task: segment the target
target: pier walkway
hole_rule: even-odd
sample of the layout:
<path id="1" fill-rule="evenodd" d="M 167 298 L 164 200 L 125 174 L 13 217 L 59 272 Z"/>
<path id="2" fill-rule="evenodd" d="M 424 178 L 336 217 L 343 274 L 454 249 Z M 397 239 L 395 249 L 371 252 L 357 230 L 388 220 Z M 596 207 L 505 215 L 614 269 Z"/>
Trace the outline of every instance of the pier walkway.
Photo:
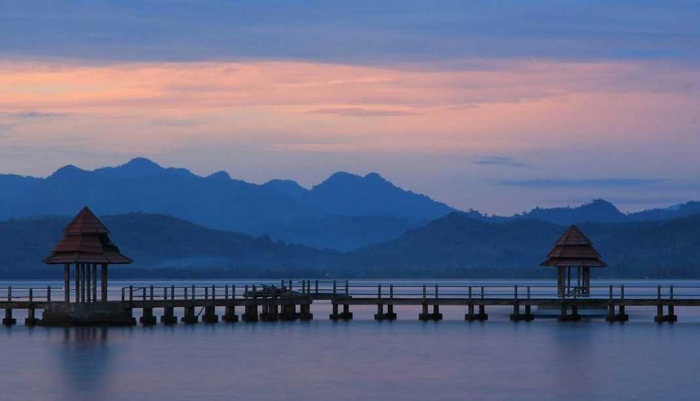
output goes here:
<path id="1" fill-rule="evenodd" d="M 442 321 L 441 308 L 461 308 L 466 321 L 486 321 L 491 307 L 511 307 L 511 321 L 533 321 L 538 310 L 554 311 L 559 321 L 581 321 L 583 311 L 596 310 L 609 322 L 626 322 L 629 318 L 627 308 L 652 307 L 657 310 L 653 320 L 658 323 L 677 322 L 676 307 L 700 307 L 700 286 L 681 285 L 633 286 L 627 285 L 590 286 L 590 294 L 582 296 L 574 292 L 563 297 L 559 295 L 557 286 L 486 285 L 385 283 L 374 285 L 344 281 L 314 280 L 283 280 L 274 285 L 148 286 L 123 286 L 117 293 L 111 292 L 106 300 L 91 299 L 84 303 L 71 303 L 64 300 L 65 287 L 0 287 L 0 308 L 5 311 L 2 323 L 7 326 L 16 324 L 12 311 L 21 310 L 26 311 L 25 325 L 66 325 L 61 322 L 41 320 L 37 312 L 59 307 L 78 308 L 82 311 L 98 313 L 103 309 L 117 310 L 128 318 L 113 324 L 137 324 L 132 315 L 133 310 L 141 310 L 140 323 L 144 325 L 158 324 L 154 310 L 159 311 L 161 324 L 175 324 L 179 322 L 175 310 L 182 310 L 180 322 L 187 324 L 203 323 L 234 322 L 241 320 L 245 322 L 298 320 L 310 320 L 314 317 L 312 304 L 331 304 L 330 320 L 353 320 L 352 306 L 376 306 L 374 319 L 391 321 L 398 318 L 395 306 L 420 306 L 417 318 L 423 321 Z M 89 319 L 83 324 L 91 324 Z"/>

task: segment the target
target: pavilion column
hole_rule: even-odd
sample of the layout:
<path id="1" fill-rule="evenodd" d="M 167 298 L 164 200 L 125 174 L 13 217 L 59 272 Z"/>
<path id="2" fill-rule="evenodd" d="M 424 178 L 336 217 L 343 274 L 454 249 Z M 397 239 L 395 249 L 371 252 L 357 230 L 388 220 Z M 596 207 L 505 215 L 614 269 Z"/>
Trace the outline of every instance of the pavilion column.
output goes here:
<path id="1" fill-rule="evenodd" d="M 88 302 L 92 302 L 91 296 L 92 290 L 92 279 L 91 264 L 87 264 L 85 265 L 86 271 L 86 301 Z"/>
<path id="2" fill-rule="evenodd" d="M 70 264 L 65 262 L 64 267 L 64 299 L 66 303 L 70 303 Z"/>
<path id="3" fill-rule="evenodd" d="M 101 267 L 101 294 L 102 302 L 107 302 L 108 280 L 108 265 L 106 264 L 102 264 Z"/>
<path id="4" fill-rule="evenodd" d="M 581 268 L 579 267 L 577 267 L 576 276 L 576 288 L 579 292 L 582 285 L 582 281 Z"/>
<path id="5" fill-rule="evenodd" d="M 81 302 L 85 303 L 86 299 L 86 267 L 87 267 L 85 263 L 81 263 Z"/>
<path id="6" fill-rule="evenodd" d="M 75 301 L 76 303 L 80 302 L 80 279 L 81 281 L 80 263 L 75 262 Z"/>
<path id="7" fill-rule="evenodd" d="M 564 273 L 564 268 L 562 267 L 557 267 L 557 279 L 558 295 L 563 298 L 564 296 L 564 284 L 565 280 Z"/>
<path id="8" fill-rule="evenodd" d="M 92 276 L 93 280 L 92 287 L 92 302 L 97 302 L 97 264 L 93 262 L 92 267 Z"/>
<path id="9" fill-rule="evenodd" d="M 583 286 L 585 289 L 585 293 L 588 295 L 590 292 L 590 267 L 584 267 L 583 270 Z"/>

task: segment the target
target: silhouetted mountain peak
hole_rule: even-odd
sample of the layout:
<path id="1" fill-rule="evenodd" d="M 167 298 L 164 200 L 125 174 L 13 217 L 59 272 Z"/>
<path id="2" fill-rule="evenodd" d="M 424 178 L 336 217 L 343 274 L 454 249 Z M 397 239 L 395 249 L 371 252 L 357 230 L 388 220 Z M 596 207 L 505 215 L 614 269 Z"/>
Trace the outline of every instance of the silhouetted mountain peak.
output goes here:
<path id="1" fill-rule="evenodd" d="M 221 181 L 225 181 L 232 180 L 230 176 L 227 172 L 222 170 L 214 173 L 206 177 L 207 179 L 212 180 Z"/>
<path id="2" fill-rule="evenodd" d="M 523 218 L 540 220 L 562 225 L 567 225 L 588 222 L 619 222 L 626 219 L 626 215 L 610 202 L 602 199 L 595 199 L 589 203 L 577 207 L 539 208 L 535 208 L 529 212 L 514 216 L 515 219 Z"/>
<path id="3" fill-rule="evenodd" d="M 287 179 L 273 179 L 262 185 L 268 187 L 274 188 L 283 193 L 293 197 L 298 197 L 307 192 L 307 189 L 303 187 L 295 181 Z"/>
<path id="4" fill-rule="evenodd" d="M 354 174 L 342 171 L 333 174 L 327 179 L 321 183 L 313 187 L 313 190 L 334 190 L 344 188 L 359 186 L 373 186 L 376 188 L 381 187 L 396 188 L 393 184 L 385 179 L 377 173 L 370 173 L 364 176 Z"/>
<path id="5" fill-rule="evenodd" d="M 137 157 L 132 159 L 126 163 L 118 167 L 125 168 L 135 169 L 142 170 L 159 170 L 164 169 L 160 165 L 149 159 L 144 157 Z"/>
<path id="6" fill-rule="evenodd" d="M 389 183 L 387 180 L 382 177 L 379 173 L 373 172 L 368 174 L 364 177 L 364 180 L 371 182 L 380 183 Z"/>
<path id="7" fill-rule="evenodd" d="M 329 184 L 346 183 L 351 183 L 361 181 L 362 177 L 358 175 L 343 171 L 339 171 L 334 173 L 328 178 L 324 181 L 316 186 L 321 186 Z"/>
<path id="8" fill-rule="evenodd" d="M 142 157 L 138 157 L 132 159 L 128 162 L 110 169 L 111 171 L 131 174 L 138 175 L 149 175 L 162 172 L 165 169 L 158 164 L 154 162 L 149 159 Z"/>
<path id="9" fill-rule="evenodd" d="M 582 205 L 581 208 L 584 208 L 613 211 L 616 212 L 620 212 L 618 208 L 613 204 L 603 199 L 595 199 L 589 203 Z"/>
<path id="10" fill-rule="evenodd" d="M 79 168 L 74 165 L 70 164 L 56 170 L 53 174 L 50 175 L 47 179 L 70 178 L 76 177 L 87 173 L 86 171 Z"/>
<path id="11" fill-rule="evenodd" d="M 126 177 L 141 177 L 165 174 L 185 176 L 189 176 L 193 175 L 189 170 L 181 168 L 165 168 L 145 157 L 136 157 L 124 164 L 113 167 L 107 167 L 94 170 L 95 173 L 102 174 L 108 174 Z"/>

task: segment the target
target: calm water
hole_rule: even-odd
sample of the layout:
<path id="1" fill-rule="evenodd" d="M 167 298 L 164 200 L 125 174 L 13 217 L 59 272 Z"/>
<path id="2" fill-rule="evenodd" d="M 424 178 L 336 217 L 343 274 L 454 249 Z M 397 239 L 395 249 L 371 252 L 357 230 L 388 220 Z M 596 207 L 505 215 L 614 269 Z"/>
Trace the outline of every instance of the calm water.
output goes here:
<path id="1" fill-rule="evenodd" d="M 378 323 L 371 320 L 373 308 L 354 309 L 356 321 L 335 323 L 326 320 L 330 306 L 315 307 L 315 320 L 311 322 L 206 325 L 144 328 L 26 328 L 20 325 L 1 329 L 0 400 L 207 400 L 236 399 L 278 400 L 615 400 L 697 400 L 700 389 L 700 311 L 678 309 L 679 321 L 676 325 L 657 325 L 652 322 L 653 310 L 631 310 L 629 324 L 608 324 L 599 319 L 576 324 L 542 320 L 529 323 L 512 323 L 507 320 L 508 309 L 492 309 L 488 323 L 468 323 L 461 320 L 464 310 L 444 307 L 445 321 L 418 323 L 416 308 L 397 308 L 399 321 Z"/>

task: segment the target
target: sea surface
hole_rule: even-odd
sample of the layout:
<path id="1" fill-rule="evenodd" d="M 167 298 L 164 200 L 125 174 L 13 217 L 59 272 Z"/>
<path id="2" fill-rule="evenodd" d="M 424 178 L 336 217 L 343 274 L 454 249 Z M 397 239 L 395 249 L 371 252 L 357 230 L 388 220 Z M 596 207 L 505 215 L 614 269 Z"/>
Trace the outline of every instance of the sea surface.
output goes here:
<path id="1" fill-rule="evenodd" d="M 508 321 L 509 308 L 491 308 L 488 322 L 464 322 L 464 307 L 444 307 L 445 320 L 438 322 L 418 322 L 416 307 L 397 307 L 397 322 L 373 322 L 374 308 L 353 308 L 355 319 L 349 322 L 329 322 L 330 304 L 313 304 L 314 321 L 308 322 L 248 323 L 117 328 L 25 328 L 22 315 L 16 314 L 19 324 L 11 328 L 0 327 L 0 400 L 306 400 L 310 401 L 409 400 L 700 400 L 700 309 L 677 308 L 678 324 L 653 324 L 654 310 L 629 308 L 630 322 L 609 324 L 594 316 L 579 323 L 558 323 L 554 318 L 515 323 Z M 696 291 L 700 297 L 700 282 L 676 281 L 688 293 Z M 45 286 L 46 282 L 13 282 L 13 286 Z M 110 294 L 118 294 L 125 282 L 113 282 Z M 158 286 L 184 283 L 163 281 L 153 283 Z M 646 281 L 626 285 L 657 285 Z M 225 283 L 198 281 L 197 285 Z M 519 282 L 524 286 L 539 282 Z M 0 288 L 11 283 L 0 282 Z"/>

